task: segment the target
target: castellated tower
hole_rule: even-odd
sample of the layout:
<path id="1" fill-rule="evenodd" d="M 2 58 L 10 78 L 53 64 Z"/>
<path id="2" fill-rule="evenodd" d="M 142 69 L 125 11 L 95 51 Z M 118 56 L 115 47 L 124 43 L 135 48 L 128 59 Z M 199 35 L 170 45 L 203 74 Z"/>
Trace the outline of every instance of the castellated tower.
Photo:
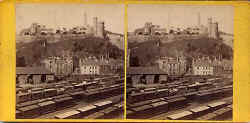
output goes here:
<path id="1" fill-rule="evenodd" d="M 105 36 L 104 32 L 105 34 L 105 28 L 104 24 L 106 24 L 102 21 L 98 21 L 98 19 L 99 18 L 95 17 L 93 19 L 93 32 L 94 36 L 102 38 L 106 37 Z"/>
<path id="2" fill-rule="evenodd" d="M 211 38 L 218 39 L 219 38 L 218 23 L 216 22 L 212 22 L 212 18 L 208 18 L 208 37 Z"/>
<path id="3" fill-rule="evenodd" d="M 152 25 L 152 22 L 146 22 L 145 24 L 144 33 L 148 35 L 152 34 L 151 33 L 152 27 L 151 29 Z"/>
<path id="4" fill-rule="evenodd" d="M 98 21 L 97 28 L 97 32 L 96 36 L 99 37 L 104 38 L 104 32 L 105 28 L 104 23 L 105 22 L 101 21 L 99 23 Z"/>
<path id="5" fill-rule="evenodd" d="M 97 34 L 97 29 L 98 23 L 98 19 L 99 18 L 95 17 L 93 19 L 93 32 L 96 37 Z"/>
<path id="6" fill-rule="evenodd" d="M 219 37 L 218 27 L 218 23 L 216 22 L 214 23 L 212 23 L 211 28 L 211 32 L 210 37 L 216 39 L 220 38 Z"/>
<path id="7" fill-rule="evenodd" d="M 38 33 L 38 23 L 32 23 L 30 30 L 30 33 L 34 35 L 37 33 Z"/>
<path id="8" fill-rule="evenodd" d="M 210 37 L 211 31 L 212 19 L 213 18 L 208 18 L 208 26 L 207 24 L 208 32 L 208 37 Z"/>

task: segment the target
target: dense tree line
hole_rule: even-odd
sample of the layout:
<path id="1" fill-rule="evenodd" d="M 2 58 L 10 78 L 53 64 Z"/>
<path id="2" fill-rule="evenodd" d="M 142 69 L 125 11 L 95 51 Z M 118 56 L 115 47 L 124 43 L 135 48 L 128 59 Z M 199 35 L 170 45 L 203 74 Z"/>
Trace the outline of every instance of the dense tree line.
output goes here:
<path id="1" fill-rule="evenodd" d="M 47 43 L 47 39 L 39 39 L 35 41 L 29 43 L 21 44 L 16 44 L 18 45 L 17 50 L 17 58 L 16 65 L 19 66 L 38 66 L 42 65 L 42 60 L 50 56 L 61 56 L 63 55 L 63 51 L 68 51 L 76 57 L 76 55 L 78 59 L 83 57 L 94 56 L 98 57 L 102 55 L 105 56 L 109 55 L 110 58 L 119 59 L 123 59 L 124 57 L 124 51 L 113 45 L 108 41 L 110 40 L 94 37 L 87 37 L 89 38 L 71 40 L 73 39 L 67 39 L 54 43 Z"/>

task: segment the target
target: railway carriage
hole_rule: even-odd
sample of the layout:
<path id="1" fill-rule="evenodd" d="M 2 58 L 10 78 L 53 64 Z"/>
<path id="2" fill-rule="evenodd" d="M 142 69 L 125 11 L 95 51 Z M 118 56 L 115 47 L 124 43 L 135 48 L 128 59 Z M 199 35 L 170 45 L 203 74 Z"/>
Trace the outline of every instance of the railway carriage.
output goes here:
<path id="1" fill-rule="evenodd" d="M 191 118 L 192 118 L 193 114 L 192 112 L 188 111 L 185 111 L 171 115 L 167 116 L 167 119 L 172 120 L 187 120 Z"/>
<path id="2" fill-rule="evenodd" d="M 32 100 L 35 100 L 40 99 L 44 97 L 44 95 L 43 91 L 39 91 L 41 90 L 37 91 L 33 91 L 31 92 L 31 96 Z"/>
<path id="3" fill-rule="evenodd" d="M 25 102 L 31 100 L 32 98 L 31 97 L 31 93 L 27 92 L 29 93 L 21 93 L 17 94 L 17 103 Z"/>
<path id="4" fill-rule="evenodd" d="M 112 101 L 108 100 L 106 101 L 98 102 L 94 104 L 93 105 L 97 107 L 99 110 L 102 109 L 103 109 L 112 105 L 114 103 Z"/>
<path id="5" fill-rule="evenodd" d="M 199 117 L 210 112 L 211 111 L 210 107 L 206 106 L 200 106 L 193 108 L 188 111 L 191 111 L 193 113 L 193 117 L 196 117 L 194 118 Z"/>
<path id="6" fill-rule="evenodd" d="M 67 112 L 60 113 L 56 115 L 55 116 L 56 119 L 73 119 L 80 118 L 81 117 L 81 113 L 79 111 L 73 110 L 69 110 L 71 111 L 65 111 Z"/>
<path id="7" fill-rule="evenodd" d="M 35 105 L 31 105 L 19 108 L 18 110 L 21 111 L 22 115 L 22 118 L 34 118 L 40 115 L 40 107 L 38 105 L 34 104 Z"/>
<path id="8" fill-rule="evenodd" d="M 56 103 L 53 101 L 48 101 L 44 102 L 38 103 L 38 105 L 40 108 L 40 113 L 43 114 L 47 114 L 47 113 L 55 111 L 56 107 Z"/>
<path id="9" fill-rule="evenodd" d="M 78 109 L 76 110 L 80 112 L 82 116 L 86 116 L 97 111 L 97 107 L 94 105 L 90 105 L 92 104 L 88 105 L 78 108 Z"/>

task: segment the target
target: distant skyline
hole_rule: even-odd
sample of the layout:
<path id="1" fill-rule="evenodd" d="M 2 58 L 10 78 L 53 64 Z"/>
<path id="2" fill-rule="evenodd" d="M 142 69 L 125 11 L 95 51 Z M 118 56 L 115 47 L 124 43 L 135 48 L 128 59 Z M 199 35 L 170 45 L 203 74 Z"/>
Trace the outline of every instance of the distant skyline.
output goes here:
<path id="1" fill-rule="evenodd" d="M 120 4 L 35 4 L 29 3 L 31 4 L 16 4 L 16 32 L 19 33 L 22 29 L 30 27 L 32 23 L 36 22 L 37 23 L 41 24 L 46 25 L 47 28 L 52 28 L 56 29 L 62 27 L 71 28 L 77 26 L 83 26 L 84 24 L 84 13 L 86 13 L 87 17 L 87 23 L 92 26 L 93 24 L 93 17 L 98 17 L 98 20 L 106 22 L 105 23 L 105 29 L 116 33 L 120 33 L 123 34 L 124 32 L 124 5 Z"/>
<path id="2" fill-rule="evenodd" d="M 200 13 L 200 24 L 206 26 L 207 26 L 207 18 L 211 17 L 213 20 L 213 22 L 218 22 L 219 24 L 219 30 L 224 32 L 233 34 L 233 22 L 234 10 L 233 6 L 217 5 L 219 6 L 201 5 L 174 5 L 152 4 L 129 4 L 128 7 L 128 31 L 131 32 L 135 30 L 137 28 L 143 27 L 146 21 L 147 22 L 151 22 L 156 25 L 167 28 L 169 26 L 167 25 L 172 26 L 184 28 L 188 27 L 195 26 L 198 24 L 198 16 Z"/>

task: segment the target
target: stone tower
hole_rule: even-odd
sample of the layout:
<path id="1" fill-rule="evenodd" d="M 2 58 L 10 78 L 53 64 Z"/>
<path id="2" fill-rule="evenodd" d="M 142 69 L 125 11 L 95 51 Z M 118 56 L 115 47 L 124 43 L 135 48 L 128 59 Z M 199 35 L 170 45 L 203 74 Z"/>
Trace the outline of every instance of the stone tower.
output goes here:
<path id="1" fill-rule="evenodd" d="M 216 39 L 220 38 L 219 37 L 218 27 L 218 23 L 216 22 L 214 23 L 212 23 L 211 28 L 211 32 L 210 37 Z"/>
<path id="2" fill-rule="evenodd" d="M 100 21 L 99 23 L 98 21 L 97 27 L 97 31 L 96 36 L 99 37 L 104 38 L 104 32 L 105 28 L 104 24 L 106 24 L 102 21 Z"/>
<path id="3" fill-rule="evenodd" d="M 211 38 L 218 39 L 219 38 L 218 23 L 219 22 L 212 22 L 212 18 L 208 18 L 208 37 Z"/>
<path id="4" fill-rule="evenodd" d="M 97 34 L 97 29 L 98 23 L 98 19 L 99 18 L 95 17 L 93 19 L 93 32 L 96 37 Z"/>
<path id="5" fill-rule="evenodd" d="M 211 31 L 212 19 L 213 18 L 208 18 L 208 26 L 207 24 L 208 32 L 208 37 L 210 37 Z"/>

